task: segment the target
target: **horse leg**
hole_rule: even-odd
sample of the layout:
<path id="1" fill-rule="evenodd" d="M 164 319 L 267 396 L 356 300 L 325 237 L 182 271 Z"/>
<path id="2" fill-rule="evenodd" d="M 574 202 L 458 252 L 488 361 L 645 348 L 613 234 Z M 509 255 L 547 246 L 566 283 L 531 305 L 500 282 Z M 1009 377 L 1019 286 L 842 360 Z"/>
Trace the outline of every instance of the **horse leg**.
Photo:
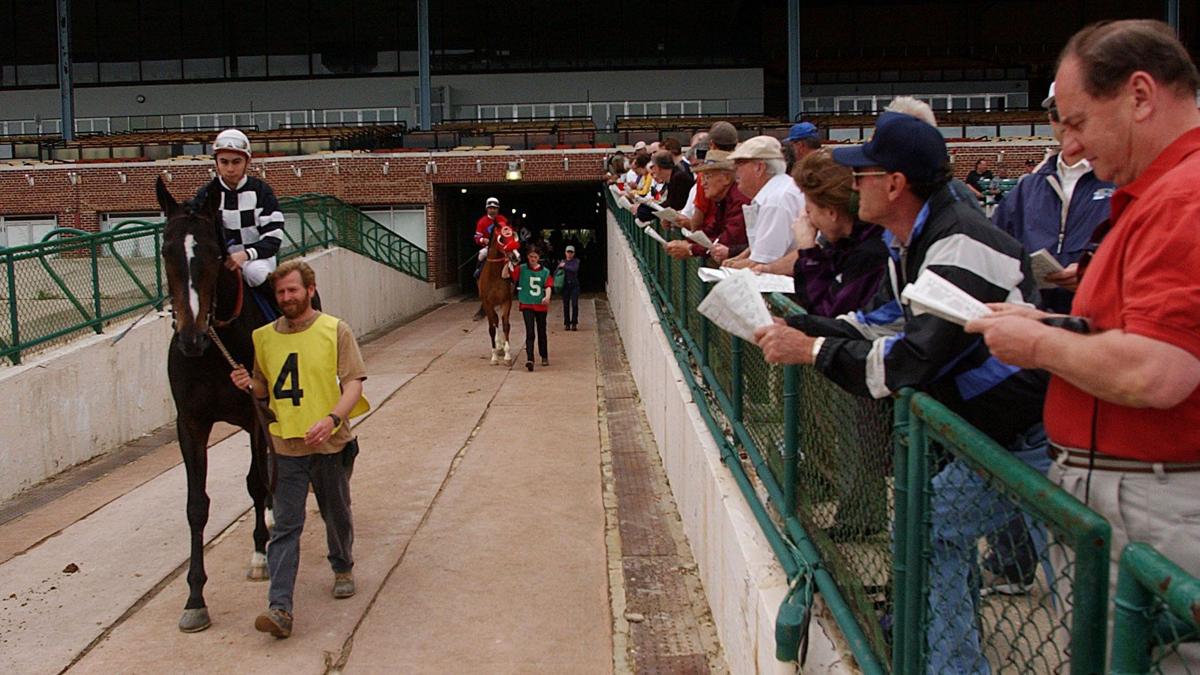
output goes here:
<path id="1" fill-rule="evenodd" d="M 253 534 L 254 548 L 246 578 L 256 581 L 268 580 L 269 576 L 267 571 L 266 546 L 269 536 L 269 525 L 266 517 L 268 513 L 267 506 L 269 495 L 269 480 L 266 432 L 255 423 L 251 425 L 251 466 L 246 478 L 248 491 L 253 501 L 255 512 L 255 525 Z"/>
<path id="2" fill-rule="evenodd" d="M 511 327 L 510 323 L 511 301 L 504 305 L 504 310 L 502 315 L 503 341 L 503 357 L 506 366 L 511 366 L 514 360 L 510 347 L 509 336 Z"/>
<path id="3" fill-rule="evenodd" d="M 486 312 L 489 326 L 489 345 L 491 352 L 491 365 L 495 365 L 499 363 L 500 345 L 497 331 L 499 319 L 494 308 L 488 307 Z"/>
<path id="4" fill-rule="evenodd" d="M 210 500 L 206 493 L 207 443 L 213 422 L 189 420 L 180 415 L 177 419 L 178 437 L 187 478 L 187 517 L 190 529 L 191 550 L 188 575 L 189 595 L 178 628 L 183 632 L 198 632 L 210 627 L 211 621 L 203 596 L 203 589 L 207 579 L 203 561 L 204 549 L 203 533 L 208 520 Z"/>

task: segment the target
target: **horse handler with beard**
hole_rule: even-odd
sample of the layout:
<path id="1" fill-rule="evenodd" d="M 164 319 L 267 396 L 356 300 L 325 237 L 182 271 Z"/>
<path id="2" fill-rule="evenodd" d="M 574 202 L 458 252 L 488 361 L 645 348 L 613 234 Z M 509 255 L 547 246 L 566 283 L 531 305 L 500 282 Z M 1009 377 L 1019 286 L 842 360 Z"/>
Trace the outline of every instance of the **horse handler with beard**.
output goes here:
<path id="1" fill-rule="evenodd" d="M 278 420 L 270 424 L 274 456 L 276 483 L 273 489 L 274 524 L 266 554 L 270 578 L 269 609 L 255 619 L 255 629 L 282 638 L 290 637 L 293 621 L 293 593 L 298 569 L 308 487 L 311 482 L 325 525 L 329 560 L 334 573 L 333 598 L 349 598 L 355 594 L 352 551 L 353 529 L 349 481 L 358 447 L 347 421 L 364 413 L 370 408 L 362 393 L 365 365 L 353 333 L 345 322 L 314 309 L 311 303 L 316 291 L 315 273 L 305 261 L 293 260 L 281 264 L 270 278 L 283 317 L 254 331 L 255 360 L 253 377 L 242 367 L 230 373 L 233 383 L 241 389 L 252 388 L 253 396 L 267 402 Z"/>

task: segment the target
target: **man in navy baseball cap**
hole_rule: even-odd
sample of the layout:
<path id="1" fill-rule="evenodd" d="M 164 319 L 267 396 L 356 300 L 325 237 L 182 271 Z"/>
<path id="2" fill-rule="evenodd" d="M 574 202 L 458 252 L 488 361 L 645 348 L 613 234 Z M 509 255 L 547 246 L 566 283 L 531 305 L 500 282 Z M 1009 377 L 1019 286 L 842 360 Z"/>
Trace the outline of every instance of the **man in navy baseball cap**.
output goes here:
<path id="1" fill-rule="evenodd" d="M 903 173 L 912 182 L 927 182 L 943 171 L 948 162 L 947 148 L 943 137 L 937 129 L 914 117 L 902 113 L 884 112 L 878 119 L 874 135 L 865 145 L 834 149 L 833 157 L 836 162 L 852 168 L 879 167 L 889 172 Z"/>

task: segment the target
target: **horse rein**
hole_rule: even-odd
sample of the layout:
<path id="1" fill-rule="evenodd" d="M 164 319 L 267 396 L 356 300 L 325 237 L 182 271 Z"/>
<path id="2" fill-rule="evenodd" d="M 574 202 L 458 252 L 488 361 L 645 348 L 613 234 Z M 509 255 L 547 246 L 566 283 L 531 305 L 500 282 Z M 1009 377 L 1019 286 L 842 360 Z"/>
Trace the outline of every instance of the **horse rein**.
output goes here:
<path id="1" fill-rule="evenodd" d="M 211 324 L 215 324 L 217 327 L 222 328 L 226 327 L 239 317 L 243 309 L 244 293 L 245 284 L 243 278 L 240 265 L 235 272 L 237 279 L 237 293 L 234 310 L 231 316 L 224 320 L 220 320 L 215 317 L 215 311 L 210 311 Z"/>
<path id="2" fill-rule="evenodd" d="M 251 397 L 256 420 L 267 440 L 267 448 L 270 460 L 268 467 L 268 490 L 272 495 L 276 488 L 278 472 L 277 461 L 277 454 L 275 450 L 273 440 L 269 431 L 269 424 L 266 418 L 265 406 L 258 398 L 253 395 L 253 387 L 244 391 Z M 213 323 L 209 323 L 206 333 L 222 355 L 233 371 L 245 367 L 235 360 L 215 330 Z"/>

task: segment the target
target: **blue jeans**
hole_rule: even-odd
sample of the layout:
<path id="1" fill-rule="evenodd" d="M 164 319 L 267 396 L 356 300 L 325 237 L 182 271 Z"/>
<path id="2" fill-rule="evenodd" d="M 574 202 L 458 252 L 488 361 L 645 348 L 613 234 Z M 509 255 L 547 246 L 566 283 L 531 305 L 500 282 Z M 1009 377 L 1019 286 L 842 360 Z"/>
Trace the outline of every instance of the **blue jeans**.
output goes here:
<path id="1" fill-rule="evenodd" d="M 1020 512 L 1010 500 L 989 487 L 985 479 L 962 460 L 956 458 L 932 478 L 929 583 L 927 645 L 929 658 L 927 672 L 933 674 L 990 674 L 990 666 L 982 653 L 977 618 L 977 605 L 979 597 L 979 578 L 976 559 L 979 539 L 1003 527 Z M 1044 430 L 1039 422 L 1008 447 L 1014 456 L 1044 475 L 1050 464 Z M 1045 536 L 1040 527 L 1029 527 L 1031 533 L 1037 532 L 1041 551 L 1045 551 Z"/>

